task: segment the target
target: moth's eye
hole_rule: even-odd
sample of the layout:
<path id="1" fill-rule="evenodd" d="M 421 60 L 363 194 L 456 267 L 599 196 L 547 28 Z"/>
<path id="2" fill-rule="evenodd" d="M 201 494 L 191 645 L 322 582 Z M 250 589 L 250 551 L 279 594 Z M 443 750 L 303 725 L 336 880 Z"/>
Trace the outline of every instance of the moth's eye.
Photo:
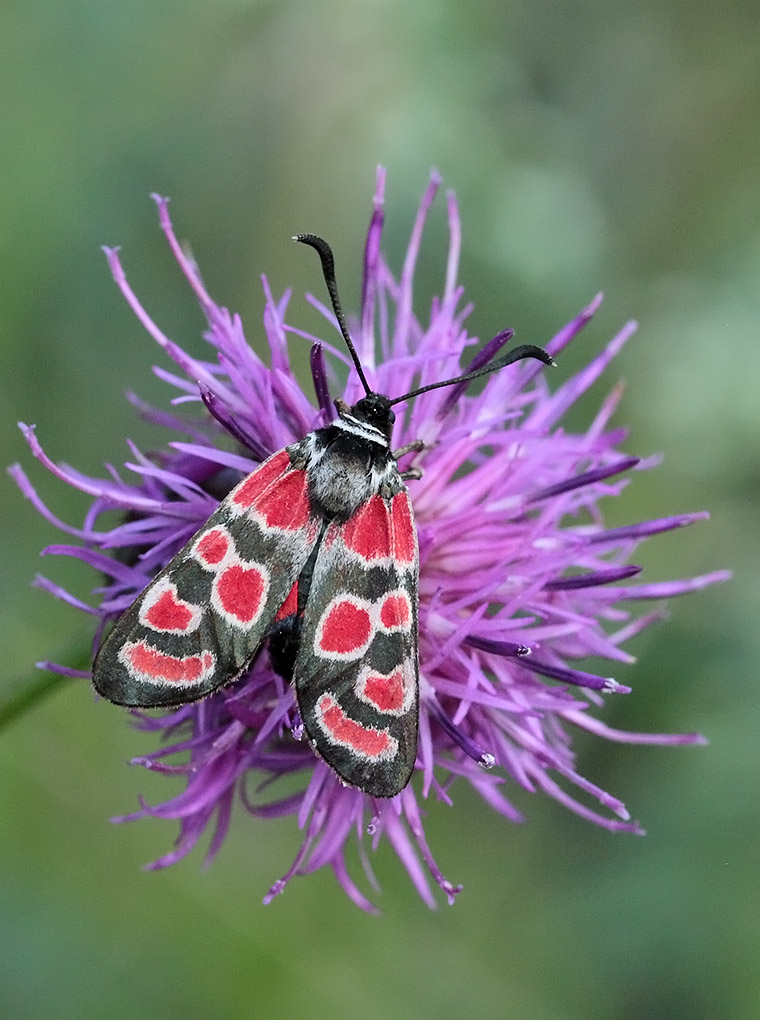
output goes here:
<path id="1" fill-rule="evenodd" d="M 387 413 L 388 415 L 388 420 L 390 424 L 394 423 L 396 419 L 395 413 L 390 408 Z"/>

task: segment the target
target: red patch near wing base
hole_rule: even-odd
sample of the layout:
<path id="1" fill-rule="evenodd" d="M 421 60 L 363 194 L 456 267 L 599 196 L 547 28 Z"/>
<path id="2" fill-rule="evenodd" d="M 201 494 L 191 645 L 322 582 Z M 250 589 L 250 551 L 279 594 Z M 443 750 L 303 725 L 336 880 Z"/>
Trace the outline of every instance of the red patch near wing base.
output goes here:
<path id="1" fill-rule="evenodd" d="M 391 506 L 391 513 L 393 533 L 393 557 L 396 562 L 407 565 L 411 565 L 415 562 L 417 554 L 416 541 L 416 532 L 410 498 L 406 490 L 396 494 L 393 498 Z"/>
<path id="2" fill-rule="evenodd" d="M 317 720 L 328 738 L 335 743 L 348 749 L 360 757 L 377 761 L 393 759 L 398 751 L 398 742 L 387 731 L 365 726 L 348 717 L 335 699 L 325 692 L 319 699 L 316 706 Z"/>
<path id="3" fill-rule="evenodd" d="M 378 495 L 373 495 L 342 528 L 342 536 L 345 546 L 364 560 L 368 566 L 380 560 L 387 559 L 391 552 L 391 522 L 387 503 Z"/>
<path id="4" fill-rule="evenodd" d="M 283 449 L 266 461 L 250 475 L 240 483 L 238 487 L 229 496 L 231 503 L 242 509 L 246 509 L 252 506 L 259 496 L 286 470 L 290 463 L 290 458 L 287 450 Z"/>
<path id="5" fill-rule="evenodd" d="M 311 509 L 307 491 L 306 471 L 300 470 L 293 470 L 288 472 L 253 500 L 251 509 L 262 518 L 265 526 L 269 528 L 277 528 L 287 531 L 298 531 L 308 523 L 311 516 Z"/>
<path id="6" fill-rule="evenodd" d="M 276 623 L 288 617 L 297 615 L 298 611 L 298 580 L 293 585 L 285 601 L 278 611 L 275 618 Z"/>

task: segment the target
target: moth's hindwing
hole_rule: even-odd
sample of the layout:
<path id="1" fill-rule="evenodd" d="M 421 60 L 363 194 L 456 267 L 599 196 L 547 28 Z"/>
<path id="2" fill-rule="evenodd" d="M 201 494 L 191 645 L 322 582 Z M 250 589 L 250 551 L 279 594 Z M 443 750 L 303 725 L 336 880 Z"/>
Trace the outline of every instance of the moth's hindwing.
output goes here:
<path id="1" fill-rule="evenodd" d="M 99 651 L 94 664 L 93 681 L 99 693 L 118 704 L 143 707 L 175 705 L 192 701 L 235 679 L 252 659 L 316 544 L 321 522 L 312 512 L 298 444 L 275 453 L 232 490 L 200 530 L 119 619 Z"/>
<path id="2" fill-rule="evenodd" d="M 317 753 L 347 782 L 376 797 L 392 797 L 405 787 L 411 777 L 416 757 L 418 720 L 418 548 L 411 501 L 398 473 L 384 487 L 384 495 L 375 494 L 345 523 L 330 522 L 318 547 L 294 668 L 296 694 L 305 729 Z"/>

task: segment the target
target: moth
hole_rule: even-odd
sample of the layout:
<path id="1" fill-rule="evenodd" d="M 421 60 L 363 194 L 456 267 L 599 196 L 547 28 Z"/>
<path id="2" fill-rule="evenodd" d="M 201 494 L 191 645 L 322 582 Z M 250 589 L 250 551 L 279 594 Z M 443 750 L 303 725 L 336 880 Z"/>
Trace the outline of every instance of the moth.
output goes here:
<path id="1" fill-rule="evenodd" d="M 399 456 L 424 447 L 420 442 L 392 451 L 393 406 L 434 388 L 461 383 L 528 357 L 553 365 L 551 357 L 539 347 L 524 345 L 474 371 L 391 398 L 370 389 L 340 307 L 331 248 L 321 237 L 305 233 L 294 238 L 317 251 L 336 318 L 365 395 L 352 406 L 337 399 L 335 420 L 272 455 L 229 492 L 209 519 L 115 623 L 95 658 L 92 681 L 99 694 L 120 705 L 145 708 L 175 706 L 195 701 L 238 679 L 268 641 L 271 666 L 293 686 L 303 727 L 313 750 L 347 783 L 374 797 L 389 798 L 399 793 L 412 778 L 417 750 L 419 686 L 418 635 L 419 550 L 412 503 L 405 482 L 420 472 L 399 470 Z"/>

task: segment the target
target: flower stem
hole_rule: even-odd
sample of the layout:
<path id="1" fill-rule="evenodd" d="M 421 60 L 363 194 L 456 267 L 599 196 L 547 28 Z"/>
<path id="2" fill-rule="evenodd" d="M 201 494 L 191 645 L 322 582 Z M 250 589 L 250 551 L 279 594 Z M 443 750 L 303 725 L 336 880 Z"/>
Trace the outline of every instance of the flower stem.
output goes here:
<path id="1" fill-rule="evenodd" d="M 68 684 L 73 677 L 38 668 L 34 668 L 21 677 L 11 681 L 0 690 L 0 730 L 43 702 L 46 698 Z M 61 649 L 57 659 L 70 664 L 75 669 L 87 670 L 91 661 L 91 639 L 83 636 Z"/>

